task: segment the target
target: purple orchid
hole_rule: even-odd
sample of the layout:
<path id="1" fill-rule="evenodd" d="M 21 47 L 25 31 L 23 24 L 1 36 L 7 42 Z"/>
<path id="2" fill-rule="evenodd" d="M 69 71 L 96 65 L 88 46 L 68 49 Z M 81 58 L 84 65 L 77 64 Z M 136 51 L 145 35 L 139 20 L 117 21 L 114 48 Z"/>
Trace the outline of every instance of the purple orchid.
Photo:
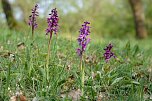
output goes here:
<path id="1" fill-rule="evenodd" d="M 50 33 L 50 37 L 52 37 L 52 35 L 53 31 L 56 35 L 57 34 L 58 28 L 58 20 L 59 20 L 56 8 L 54 10 L 53 8 L 50 15 L 49 13 L 50 17 L 48 19 L 47 17 L 48 28 L 46 30 L 46 34 Z"/>
<path id="2" fill-rule="evenodd" d="M 111 43 L 107 46 L 106 47 L 104 50 L 105 50 L 104 57 L 107 63 L 110 59 L 112 58 L 110 57 L 114 57 L 115 58 L 116 57 L 112 51 L 111 53 L 111 51 L 113 47 L 113 45 Z"/>
<path id="3" fill-rule="evenodd" d="M 46 34 L 47 36 L 49 32 L 50 35 L 48 44 L 48 48 L 47 61 L 46 65 L 47 69 L 47 73 L 46 73 L 48 77 L 49 72 L 48 74 L 49 71 L 48 70 L 49 65 L 50 51 L 51 40 L 53 32 L 55 32 L 53 33 L 57 35 L 58 27 L 58 20 L 59 20 L 56 8 L 54 10 L 53 8 L 50 15 L 49 13 L 50 17 L 48 19 L 47 17 L 48 28 L 46 30 Z"/>
<path id="4" fill-rule="evenodd" d="M 83 52 L 85 51 L 87 46 L 90 41 L 90 40 L 91 39 L 86 36 L 90 35 L 90 26 L 87 25 L 91 23 L 88 22 L 84 22 L 84 25 L 83 23 L 82 27 L 79 32 L 80 32 L 80 34 L 77 40 L 78 40 L 79 46 L 82 47 L 77 49 L 77 54 L 80 56 L 82 56 Z"/>
<path id="5" fill-rule="evenodd" d="M 29 16 L 29 22 L 28 23 L 30 27 L 31 25 L 32 29 L 32 34 L 34 30 L 36 27 L 37 29 L 38 24 L 36 22 L 36 18 L 38 15 L 37 8 L 38 10 L 38 4 L 36 4 L 34 8 L 32 10 L 32 15 Z"/>

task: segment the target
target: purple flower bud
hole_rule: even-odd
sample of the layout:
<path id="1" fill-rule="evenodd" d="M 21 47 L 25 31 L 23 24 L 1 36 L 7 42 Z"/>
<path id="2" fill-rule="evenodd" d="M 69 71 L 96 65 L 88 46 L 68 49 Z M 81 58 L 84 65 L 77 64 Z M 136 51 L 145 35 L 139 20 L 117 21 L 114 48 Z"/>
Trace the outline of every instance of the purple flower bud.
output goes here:
<path id="1" fill-rule="evenodd" d="M 82 54 L 82 53 L 80 48 L 77 49 L 77 53 L 80 57 Z"/>
<path id="2" fill-rule="evenodd" d="M 46 34 L 50 33 L 51 35 L 54 31 L 55 34 L 57 34 L 58 28 L 58 20 L 59 20 L 56 8 L 54 10 L 53 8 L 50 15 L 49 13 L 50 17 L 48 19 L 47 17 L 48 28 L 46 30 Z"/>
<path id="3" fill-rule="evenodd" d="M 87 25 L 91 23 L 88 22 L 84 22 L 84 25 L 83 23 L 82 27 L 79 32 L 80 32 L 80 34 L 77 40 L 78 40 L 79 46 L 82 47 L 77 49 L 77 54 L 80 56 L 82 56 L 83 52 L 86 50 L 87 46 L 90 41 L 90 40 L 91 39 L 86 36 L 90 35 L 90 26 Z"/>
<path id="4" fill-rule="evenodd" d="M 111 53 L 111 51 L 113 47 L 113 46 L 114 45 L 110 44 L 107 46 L 106 47 L 104 50 L 105 50 L 104 57 L 106 62 L 108 62 L 111 58 L 112 57 L 116 58 L 114 57 L 116 57 L 112 51 Z"/>
<path id="5" fill-rule="evenodd" d="M 37 29 L 38 24 L 37 26 L 36 20 L 36 16 L 38 16 L 38 11 L 37 13 L 38 5 L 37 3 L 34 8 L 32 10 L 32 15 L 29 16 L 29 23 L 28 21 L 29 26 L 32 26 L 32 32 L 36 27 Z"/>

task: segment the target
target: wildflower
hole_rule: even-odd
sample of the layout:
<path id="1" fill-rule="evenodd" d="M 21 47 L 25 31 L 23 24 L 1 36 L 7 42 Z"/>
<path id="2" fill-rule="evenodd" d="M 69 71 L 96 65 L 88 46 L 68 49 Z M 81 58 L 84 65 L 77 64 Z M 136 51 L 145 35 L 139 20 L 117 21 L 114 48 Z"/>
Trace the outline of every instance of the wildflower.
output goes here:
<path id="1" fill-rule="evenodd" d="M 48 19 L 47 17 L 48 28 L 46 30 L 46 34 L 50 33 L 50 35 L 48 45 L 48 52 L 47 56 L 46 69 L 47 81 L 49 77 L 49 65 L 50 51 L 51 40 L 53 32 L 55 32 L 53 33 L 57 35 L 58 27 L 58 20 L 59 20 L 56 8 L 54 10 L 53 8 L 50 15 L 49 13 L 50 17 Z"/>
<path id="2" fill-rule="evenodd" d="M 38 11 L 37 13 L 38 5 L 37 3 L 34 8 L 32 10 L 32 15 L 29 16 L 29 22 L 28 23 L 30 27 L 31 25 L 32 29 L 32 34 L 34 30 L 36 27 L 37 29 L 38 24 L 37 26 L 36 20 L 36 16 L 38 16 Z"/>
<path id="3" fill-rule="evenodd" d="M 58 28 L 58 20 L 59 20 L 56 8 L 52 10 L 51 13 L 50 15 L 49 13 L 50 17 L 48 19 L 47 17 L 48 28 L 46 30 L 46 34 L 50 33 L 50 37 L 52 37 L 52 35 L 53 31 L 56 35 L 57 34 Z"/>
<path id="4" fill-rule="evenodd" d="M 84 81 L 85 73 L 85 69 L 82 64 L 83 60 L 83 52 L 85 52 L 87 46 L 90 41 L 90 38 L 86 37 L 90 34 L 90 26 L 87 25 L 91 23 L 87 22 L 84 22 L 84 25 L 83 23 L 82 27 L 79 32 L 80 32 L 80 34 L 77 40 L 78 40 L 78 41 L 80 48 L 77 49 L 77 53 L 80 57 L 81 58 L 80 61 L 81 77 L 81 87 L 82 97 L 84 93 L 84 83 L 85 79 Z"/>
<path id="5" fill-rule="evenodd" d="M 84 25 L 83 23 L 82 27 L 79 32 L 80 32 L 80 34 L 77 40 L 78 40 L 78 41 L 80 48 L 77 49 L 77 54 L 80 56 L 82 56 L 83 52 L 85 51 L 87 46 L 90 41 L 90 40 L 91 39 L 86 36 L 90 35 L 90 26 L 87 25 L 91 23 L 87 22 L 84 22 Z"/>
<path id="6" fill-rule="evenodd" d="M 114 45 L 110 44 L 107 46 L 106 47 L 104 50 L 105 50 L 104 57 L 107 63 L 109 61 L 111 57 L 115 57 L 114 58 L 116 57 L 112 51 L 111 53 L 111 51 L 113 47 L 113 46 Z"/>

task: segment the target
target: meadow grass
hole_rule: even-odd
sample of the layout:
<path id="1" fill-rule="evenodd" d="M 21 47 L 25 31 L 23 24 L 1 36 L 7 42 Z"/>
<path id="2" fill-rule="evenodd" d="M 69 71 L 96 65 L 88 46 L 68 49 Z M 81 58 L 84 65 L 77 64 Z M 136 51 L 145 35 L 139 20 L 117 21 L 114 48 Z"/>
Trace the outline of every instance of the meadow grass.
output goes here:
<path id="1" fill-rule="evenodd" d="M 65 34 L 60 36 L 61 33 L 58 34 L 58 40 L 54 37 L 52 38 L 51 47 L 51 55 L 48 68 L 49 72 L 49 77 L 46 81 L 46 67 L 47 46 L 48 40 L 42 32 L 35 32 L 34 42 L 32 42 L 30 38 L 31 34 L 5 30 L 1 30 L 0 39 L 0 101 L 7 101 L 17 92 L 21 91 L 28 100 L 29 101 L 36 97 L 41 101 L 61 101 L 59 100 L 68 101 L 78 99 L 80 99 L 79 97 L 75 97 L 81 87 L 80 86 L 81 81 L 80 74 L 80 63 L 79 58 L 76 53 L 76 49 L 78 45 L 75 35 L 73 36 L 71 32 L 69 35 Z M 118 39 L 106 39 L 98 37 L 92 36 L 91 41 L 88 47 L 84 56 L 85 76 L 84 92 L 84 96 L 81 97 L 81 100 L 88 101 L 96 101 L 94 100 L 103 101 L 147 101 L 151 100 L 152 92 L 152 64 L 152 48 L 150 39 L 144 40 L 139 41 L 134 39 L 130 40 L 126 39 L 122 40 Z M 112 43 L 114 45 L 113 50 L 117 58 L 116 59 L 112 58 L 107 64 L 103 57 L 104 50 L 103 50 L 108 43 Z M 71 95 L 71 91 L 75 91 L 73 95 Z"/>

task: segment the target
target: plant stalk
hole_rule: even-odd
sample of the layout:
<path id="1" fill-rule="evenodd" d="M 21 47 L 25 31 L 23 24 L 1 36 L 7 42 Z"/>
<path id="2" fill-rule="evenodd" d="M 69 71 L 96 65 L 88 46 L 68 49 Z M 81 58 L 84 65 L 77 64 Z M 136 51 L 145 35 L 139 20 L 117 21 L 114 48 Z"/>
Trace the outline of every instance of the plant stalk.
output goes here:
<path id="1" fill-rule="evenodd" d="M 49 80 L 49 64 L 50 52 L 50 48 L 52 35 L 52 32 L 50 32 L 50 36 L 48 44 L 48 52 L 47 57 L 46 70 L 46 79 Z"/>
<path id="2" fill-rule="evenodd" d="M 32 26 L 32 42 L 34 38 L 34 26 Z"/>
<path id="3" fill-rule="evenodd" d="M 83 66 L 83 56 L 82 54 L 80 62 L 81 72 L 81 89 L 82 97 L 84 94 L 84 78 L 85 74 L 84 70 L 85 68 Z"/>

